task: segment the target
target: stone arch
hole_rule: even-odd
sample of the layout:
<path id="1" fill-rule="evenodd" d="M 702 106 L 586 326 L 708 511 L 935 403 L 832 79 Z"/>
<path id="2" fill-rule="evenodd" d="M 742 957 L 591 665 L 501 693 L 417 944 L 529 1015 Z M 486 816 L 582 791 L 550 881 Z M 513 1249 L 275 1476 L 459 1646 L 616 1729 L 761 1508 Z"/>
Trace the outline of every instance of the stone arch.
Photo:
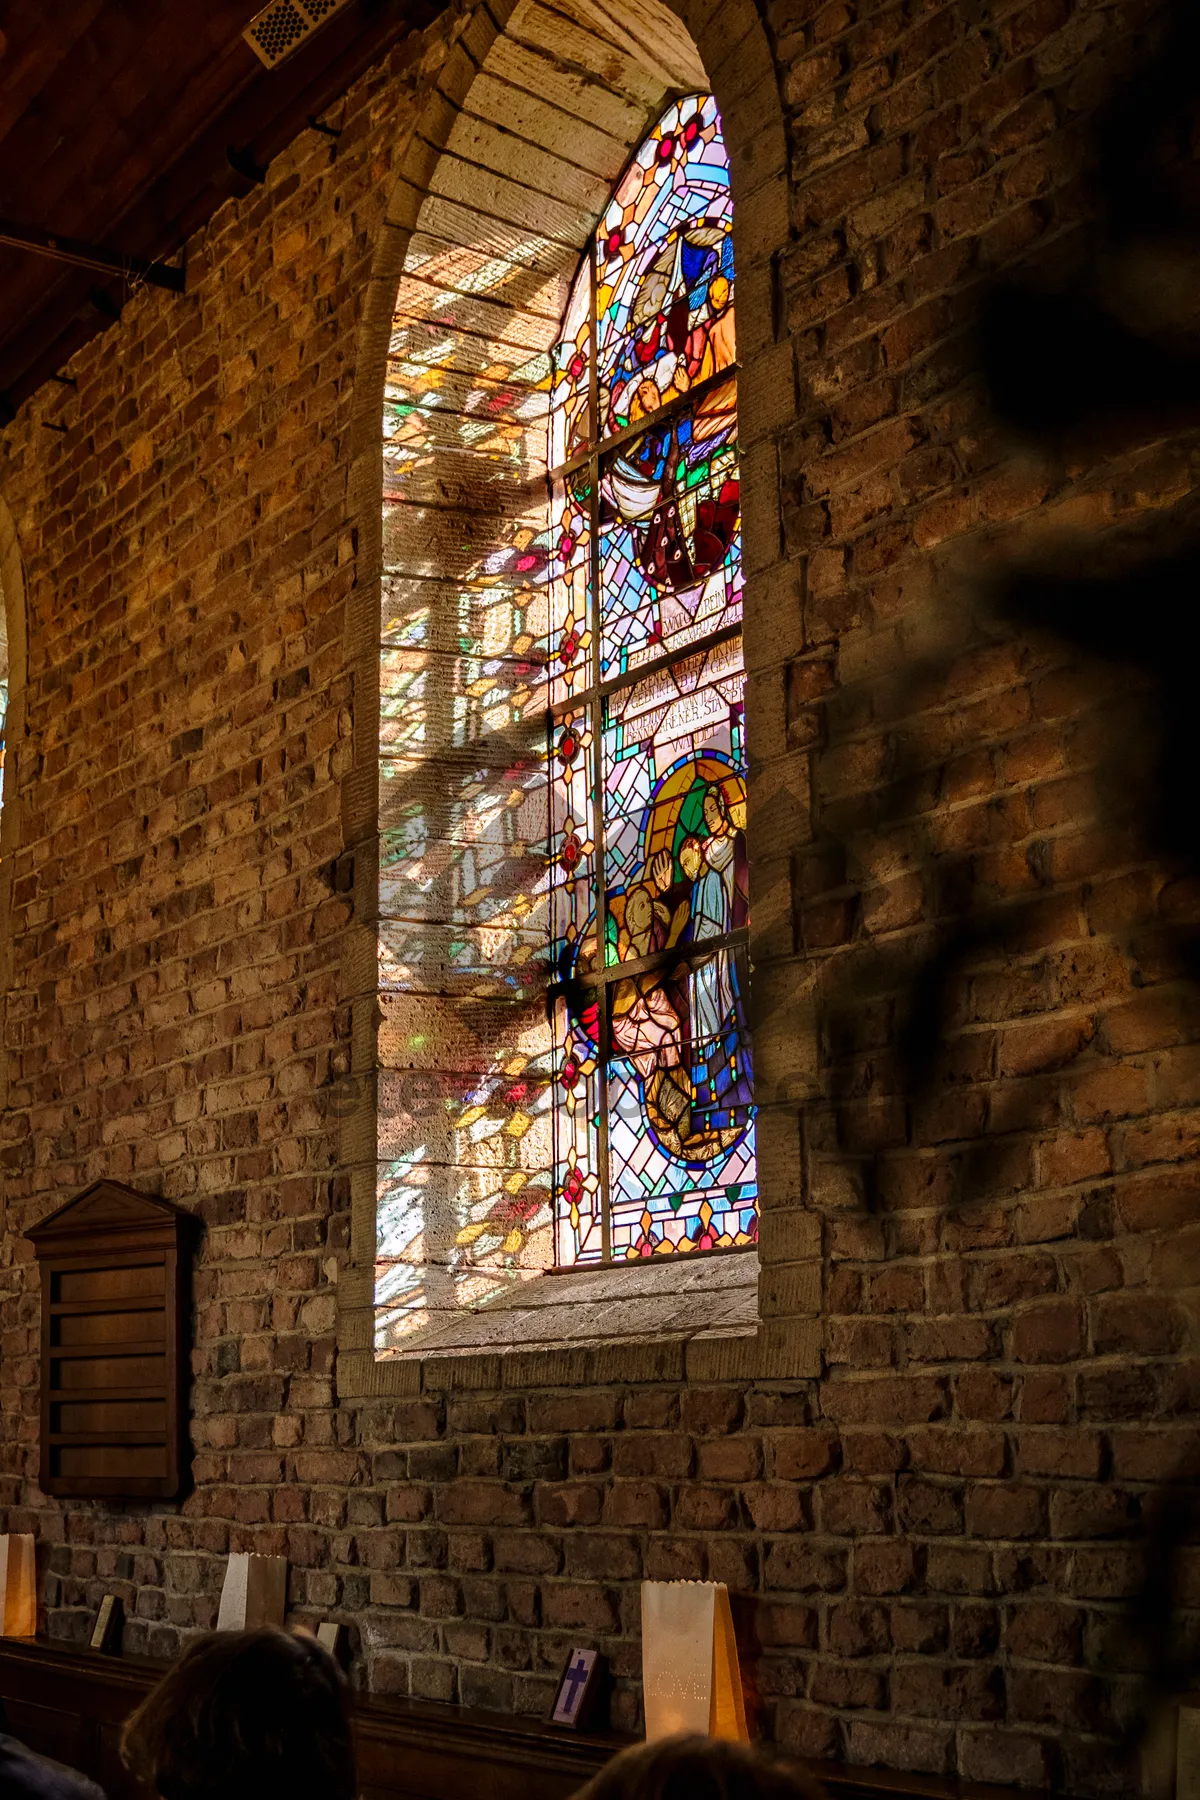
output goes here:
<path id="1" fill-rule="evenodd" d="M 596 170 L 591 187 L 561 136 L 565 123 L 582 135 L 590 129 L 584 90 L 589 80 L 617 96 L 605 128 L 630 153 L 671 94 L 706 85 L 721 106 L 730 158 L 739 282 L 738 330 L 748 668 L 752 675 L 756 595 L 779 559 L 781 535 L 773 433 L 793 416 L 794 386 L 790 345 L 775 342 L 772 255 L 787 239 L 786 144 L 775 66 L 754 0 L 629 0 L 604 8 L 586 0 L 555 12 L 534 0 L 512 0 L 498 8 L 463 10 L 430 50 L 419 101 L 395 157 L 393 183 L 366 290 L 359 337 L 350 445 L 350 509 L 358 532 L 357 583 L 347 621 L 347 659 L 355 674 L 355 762 L 342 799 L 345 840 L 355 851 L 355 919 L 343 968 L 353 1010 L 353 1064 L 342 1121 L 342 1163 L 351 1173 L 351 1247 L 340 1295 L 339 1385 L 343 1392 L 378 1392 L 413 1386 L 412 1371 L 374 1363 L 370 1326 L 375 1238 L 378 814 L 376 794 L 380 707 L 379 646 L 383 549 L 380 499 L 384 472 L 380 423 L 394 313 L 427 205 L 440 206 L 448 223 L 488 217 L 487 183 L 509 179 L 497 141 L 507 128 L 531 207 L 549 218 L 563 253 L 556 266 L 539 270 L 549 286 L 560 282 L 563 301 L 584 243 L 620 169 Z M 490 85 L 500 81 L 519 91 L 517 130 L 503 124 Z M 557 83 L 546 75 L 548 61 L 561 67 Z"/>

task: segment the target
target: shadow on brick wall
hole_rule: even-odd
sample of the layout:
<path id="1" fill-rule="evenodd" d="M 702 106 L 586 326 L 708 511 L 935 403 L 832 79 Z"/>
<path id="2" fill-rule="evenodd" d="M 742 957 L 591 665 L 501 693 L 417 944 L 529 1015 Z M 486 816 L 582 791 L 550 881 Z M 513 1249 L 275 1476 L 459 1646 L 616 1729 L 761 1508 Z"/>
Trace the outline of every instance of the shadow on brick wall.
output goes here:
<path id="1" fill-rule="evenodd" d="M 1136 1111 L 1136 1074 L 1123 1059 L 1149 1046 L 1193 1044 L 1200 1021 L 1200 761 L 1196 696 L 1200 649 L 1200 341 L 1195 330 L 1200 268 L 1199 12 L 1184 4 L 1164 13 L 1142 64 L 1097 113 L 1082 174 L 1089 225 L 1055 236 L 1013 276 L 980 287 L 967 336 L 992 417 L 1001 426 L 1026 510 L 1021 522 L 926 555 L 923 573 L 888 578 L 919 592 L 930 652 L 898 671 L 885 667 L 822 697 L 825 774 L 818 839 L 800 855 L 796 927 L 803 947 L 824 955 L 820 984 L 824 1090 L 810 1127 L 810 1151 L 851 1173 L 850 1193 L 887 1222 L 884 1241 L 907 1252 L 987 1247 L 992 1209 L 1031 1192 L 1075 1188 L 1074 1232 L 1099 1242 L 1112 1236 L 1117 1206 L 1097 1120 Z M 1146 1583 L 1129 1604 L 1119 1668 L 1141 1668 L 1147 1684 L 1130 1736 L 1142 1737 L 1165 1701 L 1195 1684 L 1200 1654 L 1187 1622 L 1189 1549 L 1200 1537 L 1200 1505 L 1177 1485 L 1200 1472 L 1183 1464 L 1141 1504 Z M 922 1243 L 905 1210 L 934 1208 L 937 1236 Z M 797 722 L 815 693 L 794 696 Z M 1104 466 L 1103 491 L 1088 477 Z"/>

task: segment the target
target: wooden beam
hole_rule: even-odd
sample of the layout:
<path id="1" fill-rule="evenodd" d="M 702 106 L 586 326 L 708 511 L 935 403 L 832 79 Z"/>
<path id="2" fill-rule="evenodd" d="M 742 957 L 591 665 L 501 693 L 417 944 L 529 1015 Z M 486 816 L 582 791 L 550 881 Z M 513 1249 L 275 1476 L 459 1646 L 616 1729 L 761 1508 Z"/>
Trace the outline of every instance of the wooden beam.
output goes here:
<path id="1" fill-rule="evenodd" d="M 119 238 L 135 246 L 142 262 L 161 267 L 224 202 L 247 187 L 228 164 L 227 149 L 231 143 L 264 166 L 406 36 L 422 31 L 441 9 L 441 0 L 355 0 L 278 68 L 267 72 L 244 44 L 245 70 L 231 56 L 226 99 L 172 156 L 153 159 L 159 172 L 100 218 L 91 215 L 82 223 L 92 237 Z M 107 325 L 89 303 L 89 289 L 105 288 L 115 303 L 123 301 L 123 276 L 108 271 L 107 281 L 62 267 L 62 275 L 23 301 L 0 332 L 0 414 L 5 398 L 14 408 L 63 367 L 67 360 Z"/>
<path id="2" fill-rule="evenodd" d="M 106 251 L 76 239 L 21 226 L 0 217 L 0 243 L 94 272 L 116 276 L 130 282 L 144 282 L 179 294 L 185 291 L 186 272 L 184 267 Z"/>

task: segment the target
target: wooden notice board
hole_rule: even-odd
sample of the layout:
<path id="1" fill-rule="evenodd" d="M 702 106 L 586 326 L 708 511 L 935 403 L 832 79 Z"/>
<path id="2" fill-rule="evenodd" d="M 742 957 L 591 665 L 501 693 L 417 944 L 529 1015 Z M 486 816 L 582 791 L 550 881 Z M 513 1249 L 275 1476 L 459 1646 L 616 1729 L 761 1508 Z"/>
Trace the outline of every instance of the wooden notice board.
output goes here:
<path id="1" fill-rule="evenodd" d="M 193 1218 L 168 1202 L 104 1180 L 93 1185 L 27 1232 L 41 1267 L 41 1487 L 52 1496 L 170 1498 L 179 1494 L 186 1476 L 187 1277 Z"/>

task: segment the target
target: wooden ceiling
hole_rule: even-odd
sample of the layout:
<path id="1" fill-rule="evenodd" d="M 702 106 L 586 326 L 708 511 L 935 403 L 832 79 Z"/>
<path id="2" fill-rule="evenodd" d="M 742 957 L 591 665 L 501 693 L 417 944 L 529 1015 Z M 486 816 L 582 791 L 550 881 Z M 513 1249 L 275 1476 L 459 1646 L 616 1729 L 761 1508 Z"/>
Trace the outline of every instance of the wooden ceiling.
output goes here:
<path id="1" fill-rule="evenodd" d="M 274 70 L 265 70 L 240 34 L 264 0 L 50 0 L 7 0 L 0 14 L 0 219 L 15 227 L 83 241 L 111 254 L 155 260 L 174 258 L 190 235 L 231 195 L 251 192 L 253 183 L 231 165 L 229 152 L 246 167 L 264 166 L 398 39 L 427 25 L 441 0 L 355 0 Z M 63 365 L 84 341 L 107 326 L 126 297 L 125 280 L 57 262 L 26 250 L 0 245 L 0 420 Z"/>

